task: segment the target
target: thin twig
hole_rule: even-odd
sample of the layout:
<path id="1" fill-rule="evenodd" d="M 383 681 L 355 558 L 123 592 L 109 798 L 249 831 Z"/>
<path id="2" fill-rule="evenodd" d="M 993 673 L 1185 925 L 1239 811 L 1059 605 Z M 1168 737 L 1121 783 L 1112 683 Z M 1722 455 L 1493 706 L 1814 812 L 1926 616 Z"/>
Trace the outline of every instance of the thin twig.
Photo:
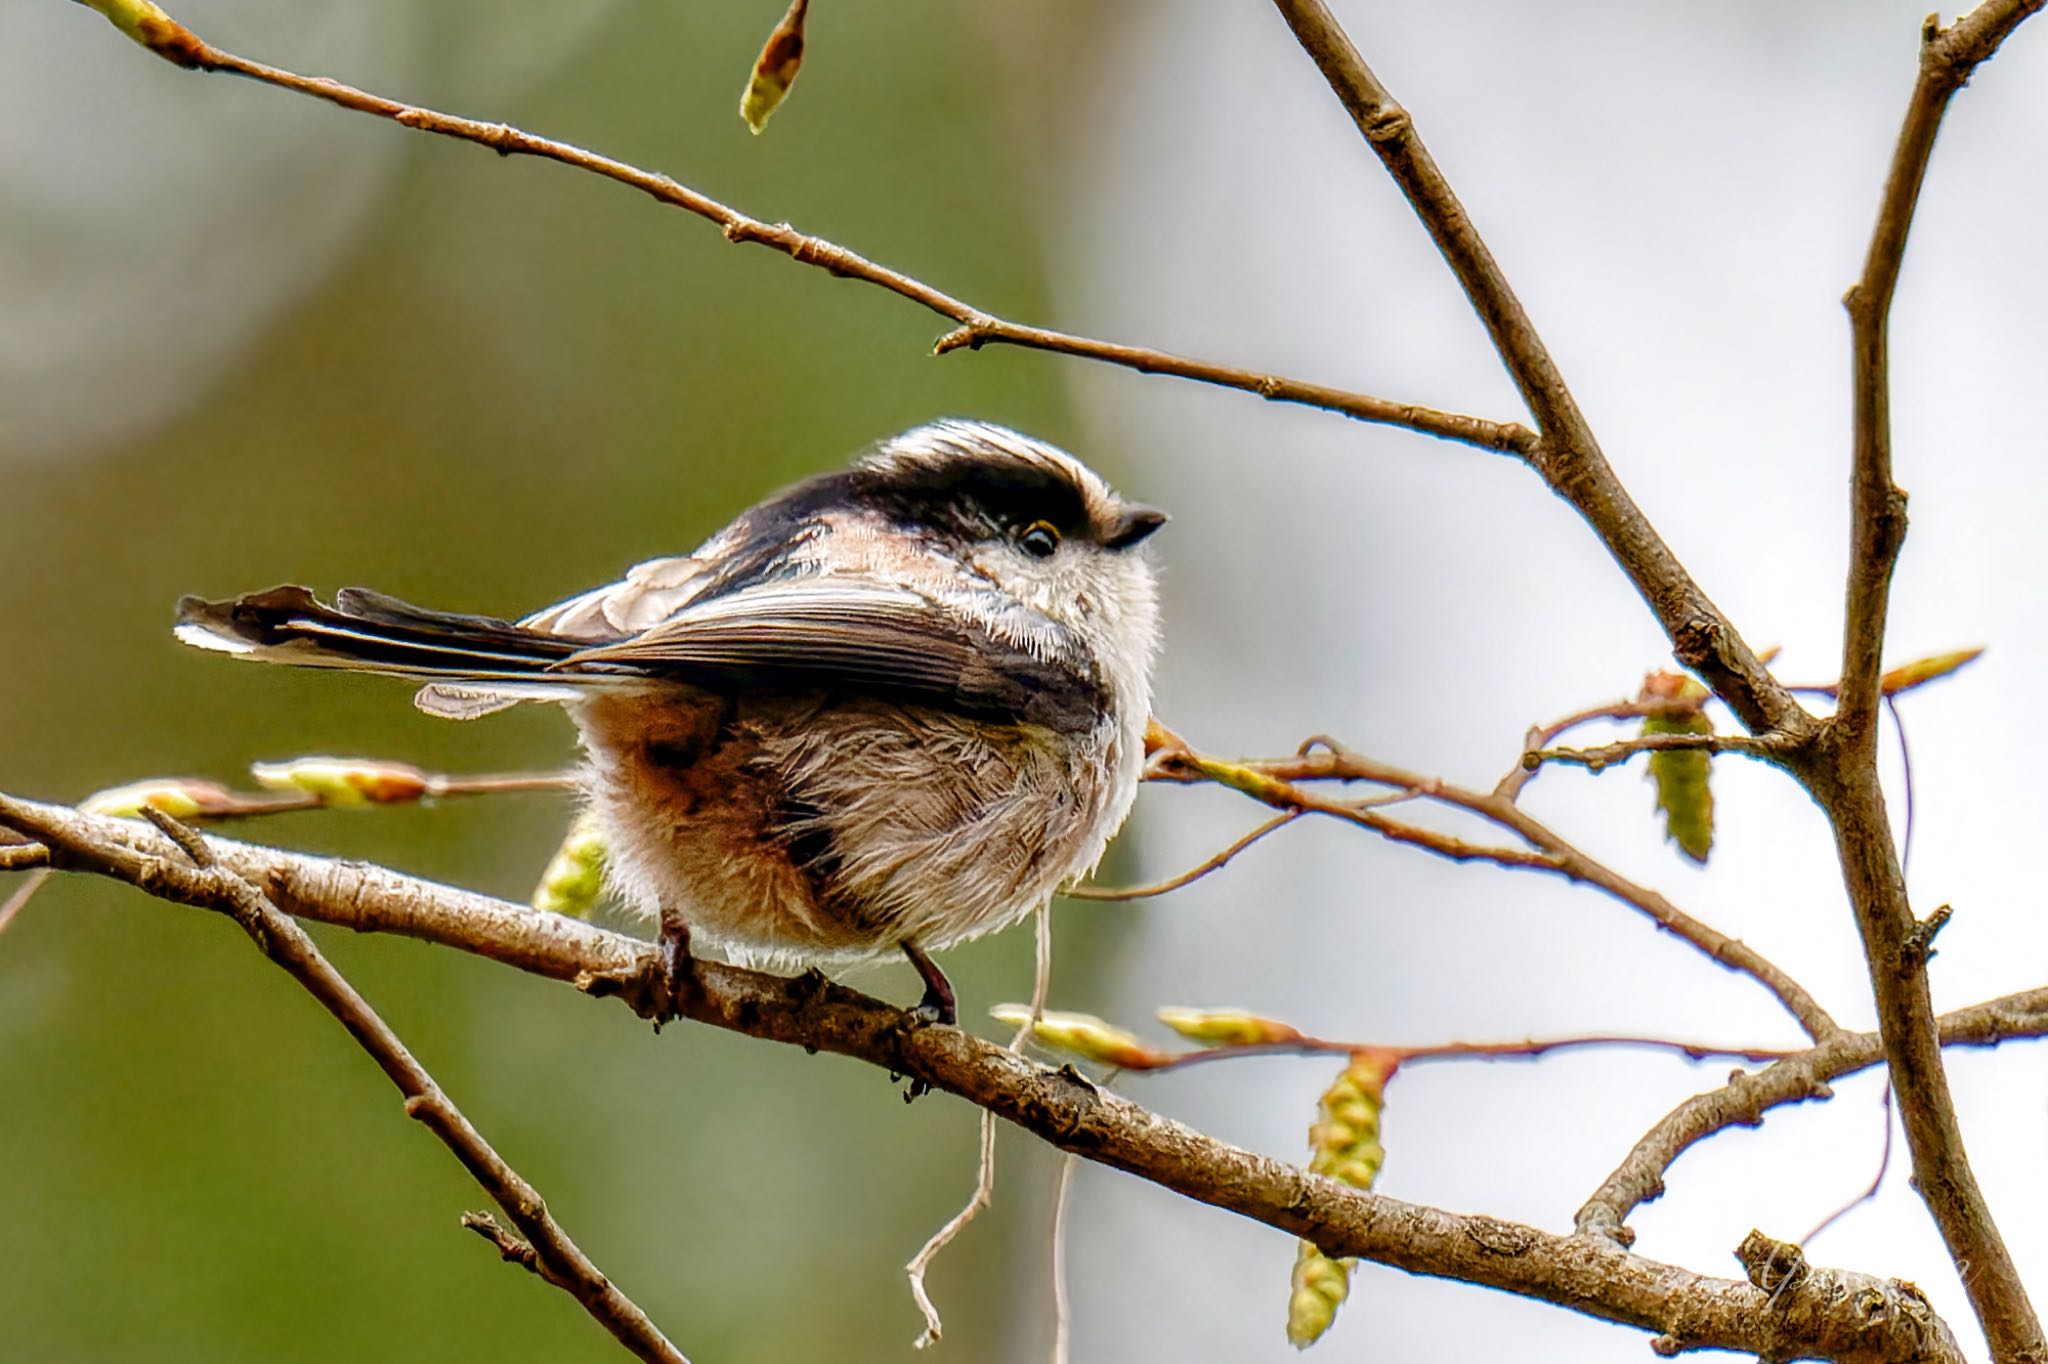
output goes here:
<path id="1" fill-rule="evenodd" d="M 1595 721 L 1618 721 L 1656 716 L 1690 716 L 1700 713 L 1703 703 L 1691 700 L 1639 698 L 1606 703 L 1577 711 L 1545 725 L 1532 725 L 1525 735 L 1523 747 L 1525 753 L 1550 747 L 1566 733 Z M 1540 769 L 1532 769 L 1519 760 L 1495 787 L 1493 794 L 1515 800 Z"/>
<path id="2" fill-rule="evenodd" d="M 263 952 L 324 1005 L 405 1095 L 404 1111 L 438 1136 L 532 1244 L 542 1276 L 566 1290 L 630 1352 L 651 1364 L 689 1364 L 642 1311 L 593 1264 L 548 1211 L 541 1195 L 502 1159 L 366 1001 L 326 959 L 294 918 L 280 910 L 257 884 L 219 856 L 215 846 L 155 808 L 145 812 L 193 866 L 78 837 L 76 827 L 36 816 L 14 802 L 0 802 L 0 818 L 47 845 L 58 865 L 100 872 L 159 896 L 231 915 Z"/>
<path id="3" fill-rule="evenodd" d="M 1085 885 L 1072 887 L 1061 893 L 1067 898 L 1096 901 L 1124 901 L 1155 897 L 1182 888 L 1225 866 L 1239 854 L 1274 831 L 1302 816 L 1306 811 L 1297 809 L 1284 812 L 1261 824 L 1194 868 L 1161 881 L 1137 887 L 1113 888 Z"/>
<path id="4" fill-rule="evenodd" d="M 545 1277 L 537 1254 L 532 1247 L 500 1224 L 486 1212 L 465 1212 L 460 1219 L 460 1225 L 474 1232 L 494 1245 L 505 1262 L 518 1265 L 539 1276 Z"/>
<path id="5" fill-rule="evenodd" d="M 0 934 L 4 932 L 26 907 L 30 901 L 42 888 L 51 876 L 51 868 L 46 865 L 33 867 L 26 878 L 0 906 Z"/>
<path id="6" fill-rule="evenodd" d="M 752 217 L 672 179 L 587 150 L 498 123 L 487 123 L 409 105 L 328 79 L 309 77 L 241 57 L 209 44 L 159 11 L 157 17 L 130 34 L 170 62 L 191 69 L 231 73 L 422 131 L 484 146 L 504 156 L 525 155 L 558 162 L 626 185 L 718 225 L 729 242 L 759 244 L 838 277 L 856 279 L 898 295 L 959 325 L 936 342 L 935 354 L 1000 344 L 1093 360 L 1148 374 L 1161 374 L 1251 393 L 1265 399 L 1323 409 L 1365 422 L 1398 427 L 1495 452 L 1525 454 L 1535 446 L 1535 433 L 1517 422 L 1502 423 L 1151 349 L 1079 336 L 999 318 L 919 280 L 784 223 L 772 224 Z M 88 0 L 96 9 L 117 10 L 132 0 Z"/>
<path id="7" fill-rule="evenodd" d="M 1808 1244 L 1856 1208 L 1874 1199 L 1880 1190 L 1890 1166 L 1893 1149 L 1893 1090 L 1888 1081 L 1882 1088 L 1881 1106 L 1882 1142 L 1880 1160 L 1876 1171 L 1867 1187 L 1855 1196 L 1829 1213 L 1798 1242 L 1803 1246 Z"/>
<path id="8" fill-rule="evenodd" d="M 1900 863 L 1902 877 L 1910 872 L 1916 822 L 1916 799 L 1913 762 L 1906 730 L 1896 697 L 1888 692 L 1883 699 L 1883 705 L 1891 720 L 1900 748 L 1902 776 L 1903 825 L 1901 839 Z"/>
<path id="9" fill-rule="evenodd" d="M 905 1268 L 913 1299 L 925 1318 L 925 1329 L 914 1341 L 915 1348 L 922 1350 L 938 1342 L 942 1335 L 942 1320 L 926 1289 L 925 1280 L 930 1264 L 992 1201 L 995 1171 L 994 1158 L 995 1132 L 993 1112 L 985 1109 L 980 1116 L 978 1151 L 979 1157 L 976 1186 L 967 1203 L 929 1238 Z"/>
<path id="10" fill-rule="evenodd" d="M 1649 734 L 1592 748 L 1545 748 L 1525 751 L 1522 766 L 1531 771 L 1546 764 L 1562 764 L 1582 766 L 1597 774 L 1610 766 L 1622 765 L 1637 755 L 1675 751 L 1699 751 L 1711 754 L 1730 753 L 1765 760 L 1773 758 L 1783 747 L 1768 740 L 1745 735 L 1677 733 Z"/>
<path id="11" fill-rule="evenodd" d="M 1755 734 L 1776 730 L 1796 739 L 1810 736 L 1816 723 L 1774 678 L 1655 530 L 1615 475 L 1539 334 L 1470 216 L 1420 139 L 1410 116 L 1371 70 L 1323 0 L 1275 0 L 1277 8 L 1425 227 L 1463 288 L 1536 421 L 1540 439 L 1523 457 L 1548 485 L 1575 508 L 1606 545 L 1664 628 L 1680 662 L 1700 675 Z"/>
<path id="12" fill-rule="evenodd" d="M 1508 792 L 1480 792 L 1379 762 L 1320 735 L 1293 758 L 1230 761 L 1178 747 L 1155 752 L 1146 771 L 1149 780 L 1226 785 L 1273 807 L 1333 813 L 1388 837 L 1458 860 L 1483 860 L 1507 867 L 1546 871 L 1596 888 L 1632 908 L 1725 967 L 1750 975 L 1769 991 L 1816 1041 L 1838 1029 L 1830 1014 L 1794 978 L 1752 948 L 1691 916 L 1658 892 L 1636 883 L 1595 859 L 1525 812 Z M 1322 780 L 1362 781 L 1392 787 L 1481 817 L 1521 839 L 1532 851 L 1478 845 L 1315 797 L 1295 783 Z"/>
<path id="13" fill-rule="evenodd" d="M 1457 1042 L 1400 1046 L 1388 1046 L 1297 1035 L 1282 1040 L 1217 1046 L 1165 1056 L 1154 1065 L 1126 1061 L 1123 1068 L 1138 1073 L 1154 1074 L 1221 1060 L 1294 1055 L 1355 1055 L 1365 1052 L 1380 1054 L 1397 1067 L 1430 1062 L 1470 1060 L 1533 1060 L 1562 1051 L 1598 1049 L 1643 1050 L 1679 1056 L 1694 1062 L 1713 1059 L 1772 1062 L 1804 1054 L 1803 1050 L 1706 1044 L 1656 1037 L 1617 1035 L 1589 1035 L 1537 1040 L 1472 1043 Z"/>
<path id="14" fill-rule="evenodd" d="M 1067 1364 L 1070 1356 L 1070 1311 L 1067 1284 L 1067 1221 L 1070 1190 L 1079 1161 L 1077 1157 L 1069 1153 L 1061 1156 L 1055 1183 L 1051 1235 L 1051 1274 L 1054 1315 L 1054 1331 L 1051 1355 L 1052 1364 Z"/>
<path id="15" fill-rule="evenodd" d="M 1623 1224 L 1634 1209 L 1664 1192 L 1664 1173 L 1691 1145 L 1735 1126 L 1758 1127 L 1769 1110 L 1787 1104 L 1831 1097 L 1830 1081 L 1885 1063 L 1885 1045 L 1879 1034 L 1838 1031 L 1809 1050 L 1774 1063 L 1757 1072 L 1736 1072 L 1725 1085 L 1685 1100 L 1640 1139 L 1618 1167 L 1580 1209 L 1575 1220 L 1579 1231 L 1611 1236 L 1626 1243 L 1630 1236 Z M 2036 989 L 1992 1000 L 1941 1017 L 1938 1035 L 1943 1046 L 1994 1047 L 2010 1039 L 2048 1036 L 2048 989 Z"/>
<path id="16" fill-rule="evenodd" d="M 996 1178 L 994 1117 L 984 1110 L 980 1123 L 976 1185 L 967 1203 L 928 1239 L 905 1268 L 913 1299 L 925 1318 L 926 1327 L 913 1344 L 921 1350 L 937 1342 L 942 1336 L 942 1319 L 929 1295 L 925 1282 L 931 1262 L 992 1203 Z M 1009 1050 L 1017 1054 L 1038 1020 L 1044 1015 L 1049 990 L 1052 956 L 1050 904 L 1041 904 L 1034 916 L 1035 969 L 1032 1002 L 1026 1020 L 1009 1043 Z"/>

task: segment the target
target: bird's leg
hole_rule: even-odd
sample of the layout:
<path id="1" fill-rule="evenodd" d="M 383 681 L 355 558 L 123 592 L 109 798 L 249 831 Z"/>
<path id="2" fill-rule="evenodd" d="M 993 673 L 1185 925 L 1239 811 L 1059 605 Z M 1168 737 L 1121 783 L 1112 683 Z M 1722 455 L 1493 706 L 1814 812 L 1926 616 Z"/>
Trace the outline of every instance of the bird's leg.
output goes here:
<path id="1" fill-rule="evenodd" d="M 691 932 L 682 915 L 667 904 L 660 909 L 658 941 L 660 975 L 653 1023 L 658 1032 L 664 1022 L 683 1016 L 686 1005 L 699 988 L 695 960 L 691 953 Z"/>
<path id="2" fill-rule="evenodd" d="M 957 1003 L 953 987 L 939 966 L 915 943 L 902 943 L 903 952 L 925 983 L 925 992 L 915 1012 L 926 1021 L 951 1026 L 957 1024 Z"/>

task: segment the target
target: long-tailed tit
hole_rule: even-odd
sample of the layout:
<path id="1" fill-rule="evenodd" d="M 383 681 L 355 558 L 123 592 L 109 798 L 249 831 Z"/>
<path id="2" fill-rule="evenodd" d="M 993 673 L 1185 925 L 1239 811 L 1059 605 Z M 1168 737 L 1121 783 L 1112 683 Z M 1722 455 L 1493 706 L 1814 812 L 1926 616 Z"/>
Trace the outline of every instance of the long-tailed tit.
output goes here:
<path id="1" fill-rule="evenodd" d="M 806 481 L 748 510 L 690 556 L 641 563 L 624 578 L 517 621 L 430 611 L 364 589 L 344 589 L 330 606 L 299 586 L 180 606 L 178 635 L 188 643 L 257 660 L 393 674 L 424 682 L 416 704 L 433 715 L 470 719 L 530 699 L 562 703 L 582 735 L 584 789 L 607 834 L 611 881 L 626 901 L 661 919 L 674 971 L 684 970 L 692 932 L 742 962 L 832 964 L 901 950 L 922 974 L 927 1015 L 953 1022 L 954 992 L 927 953 L 1015 923 L 1093 867 L 1134 803 L 1158 630 L 1154 573 L 1139 547 L 1167 518 L 1123 499 L 1081 463 L 1050 445 L 996 425 L 954 420 L 922 426 L 879 444 L 845 471 Z"/>

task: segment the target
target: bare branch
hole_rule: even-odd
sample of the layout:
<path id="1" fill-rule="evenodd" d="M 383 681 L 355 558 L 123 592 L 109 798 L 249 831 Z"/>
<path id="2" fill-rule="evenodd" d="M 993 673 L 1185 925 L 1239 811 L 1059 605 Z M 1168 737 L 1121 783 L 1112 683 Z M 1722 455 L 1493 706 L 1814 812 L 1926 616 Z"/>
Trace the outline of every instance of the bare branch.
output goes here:
<path id="1" fill-rule="evenodd" d="M 1414 1272 L 1489 1286 L 1656 1332 L 1661 1353 L 1716 1347 L 1775 1358 L 1824 1357 L 1856 1364 L 1962 1360 L 1953 1338 L 1915 1289 L 1871 1276 L 1820 1270 L 1770 1296 L 1745 1281 L 1712 1278 L 1636 1256 L 1602 1236 L 1558 1235 L 1484 1216 L 1462 1216 L 1369 1193 L 1215 1140 L 1090 1084 L 1069 1070 L 1053 1071 L 954 1028 L 919 1025 L 912 1015 L 815 976 L 787 979 L 702 961 L 689 1015 L 698 1021 L 765 1039 L 856 1057 L 961 1097 L 1067 1151 L 1311 1241 L 1331 1257 L 1362 1257 Z M 394 932 L 465 950 L 600 992 L 619 979 L 659 977 L 657 947 L 598 928 L 356 863 L 337 862 L 210 837 L 204 843 L 220 869 L 248 882 L 289 912 L 362 931 Z M 164 862 L 158 837 L 134 824 L 0 796 L 0 823 L 48 842 L 61 865 L 118 876 L 163 899 L 212 906 L 221 882 Z"/>
<path id="2" fill-rule="evenodd" d="M 1896 145 L 1862 274 L 1843 299 L 1851 320 L 1853 363 L 1853 437 L 1851 543 L 1846 595 L 1843 661 L 1835 725 L 1850 735 L 1865 736 L 1874 728 L 1890 581 L 1906 531 L 1906 494 L 1893 484 L 1889 416 L 1888 321 L 1908 237 L 1939 127 L 1952 98 L 2023 20 L 2042 6 L 2043 0 L 1990 0 L 1944 31 L 1931 15 L 1922 36 L 1921 68 Z"/>
<path id="3" fill-rule="evenodd" d="M 1582 766 L 1595 773 L 1643 754 L 1673 751 L 1699 751 L 1711 754 L 1730 753 L 1769 761 L 1784 749 L 1766 738 L 1743 735 L 1665 733 L 1651 734 L 1588 749 L 1562 748 L 1534 749 L 1523 753 L 1523 768 L 1532 771 L 1548 762 Z"/>
<path id="4" fill-rule="evenodd" d="M 1617 721 L 1667 716 L 1678 717 L 1697 715 L 1702 711 L 1702 702 L 1685 699 L 1638 698 L 1584 708 L 1547 724 L 1531 725 L 1524 738 L 1524 752 L 1543 749 L 1552 745 L 1562 735 L 1587 724 L 1602 720 Z M 1519 759 L 1516 764 L 1497 784 L 1494 794 L 1515 800 L 1540 768 L 1532 769 Z"/>
<path id="5" fill-rule="evenodd" d="M 35 811 L 0 798 L 0 819 L 49 846 L 55 865 L 107 874 L 163 898 L 230 914 L 258 946 L 334 1015 L 405 1096 L 405 1112 L 437 1135 L 528 1239 L 535 1271 L 570 1294 L 631 1353 L 650 1364 L 689 1364 L 638 1306 L 606 1278 L 553 1217 L 539 1193 L 504 1161 L 352 985 L 324 958 L 306 932 L 212 843 L 152 807 L 146 814 L 195 866 L 136 851 L 130 843 L 96 841 L 65 821 L 44 819 Z"/>
<path id="6" fill-rule="evenodd" d="M 1473 305 L 1537 423 L 1540 439 L 1523 457 L 1595 530 L 1665 629 L 1679 662 L 1698 673 L 1754 733 L 1777 731 L 1798 739 L 1810 736 L 1816 723 L 1767 669 L 1662 540 L 1613 472 L 1537 331 L 1468 214 L 1419 137 L 1411 118 L 1374 74 L 1322 0 L 1275 0 L 1276 6 L 1430 234 Z"/>
<path id="7" fill-rule="evenodd" d="M 763 222 L 672 179 L 593 152 L 497 123 L 487 123 L 410 105 L 324 78 L 308 77 L 215 48 L 154 7 L 138 24 L 125 23 L 114 12 L 136 9 L 138 0 L 93 0 L 117 25 L 169 62 L 191 69 L 231 73 L 425 132 L 482 145 L 504 156 L 525 155 L 553 161 L 622 183 L 718 225 L 729 242 L 759 244 L 838 277 L 861 280 L 900 296 L 958 324 L 935 344 L 935 355 L 996 343 L 1089 359 L 1148 374 L 1160 374 L 1252 393 L 1268 400 L 1325 409 L 1360 421 L 1402 428 L 1494 452 L 1527 456 L 1537 445 L 1535 433 L 1517 422 L 1502 423 L 1150 349 L 1078 336 L 998 318 L 926 283 L 789 225 Z"/>
<path id="8" fill-rule="evenodd" d="M 1476 791 L 1394 767 L 1321 737 L 1295 757 L 1229 762 L 1182 747 L 1162 749 L 1151 757 L 1148 779 L 1189 783 L 1209 781 L 1234 788 L 1275 808 L 1307 810 L 1346 818 L 1384 836 L 1461 860 L 1482 860 L 1512 868 L 1545 871 L 1600 889 L 1724 966 L 1751 976 L 1768 990 L 1816 1041 L 1836 1031 L 1838 1024 L 1801 984 L 1752 948 L 1691 916 L 1658 892 L 1634 882 L 1590 856 L 1518 807 L 1512 793 Z M 1363 781 L 1396 788 L 1479 816 L 1522 839 L 1532 851 L 1484 847 L 1316 796 L 1295 783 L 1322 780 Z"/>
<path id="9" fill-rule="evenodd" d="M 1356 1055 L 1368 1052 L 1384 1057 L 1393 1067 L 1438 1061 L 1476 1060 L 1480 1061 L 1535 1060 L 1564 1050 L 1636 1050 L 1662 1053 L 1696 1061 L 1719 1059 L 1770 1062 L 1807 1054 L 1781 1048 L 1723 1046 L 1648 1036 L 1596 1035 L 1494 1042 L 1458 1042 L 1396 1046 L 1350 1042 L 1296 1034 L 1283 1040 L 1218 1045 L 1176 1054 L 1162 1054 L 1157 1061 L 1125 1060 L 1119 1068 L 1138 1073 L 1155 1074 L 1221 1060 L 1290 1055 Z"/>
<path id="10" fill-rule="evenodd" d="M 1839 1032 L 1809 1050 L 1777 1062 L 1760 1071 L 1735 1073 L 1726 1085 L 1684 1101 L 1647 1133 L 1576 1215 L 1578 1229 L 1628 1239 L 1623 1224 L 1634 1209 L 1664 1192 L 1663 1174 L 1682 1153 L 1697 1142 L 1733 1126 L 1759 1126 L 1768 1110 L 1788 1104 L 1830 1097 L 1829 1081 L 1885 1062 L 1885 1046 L 1878 1034 Z M 1939 1036 L 1944 1046 L 1991 1047 L 2010 1039 L 2048 1035 L 2048 989 L 2036 989 L 1960 1010 L 1941 1019 Z"/>
<path id="11" fill-rule="evenodd" d="M 1946 31 L 1930 18 L 1923 34 L 1920 70 L 1901 129 L 1862 276 L 1845 300 L 1852 324 L 1854 457 L 1852 468 L 1852 537 L 1846 596 L 1843 662 L 1837 708 L 1815 749 L 1792 764 L 1829 817 L 1863 944 L 1915 1183 L 1938 1227 L 1997 1361 L 2048 1361 L 2048 1339 L 1967 1157 L 1943 1065 L 1927 972 L 1923 928 L 1911 907 L 1876 768 L 1876 709 L 1883 686 L 1880 670 L 1891 577 L 1905 532 L 1905 496 L 1891 481 L 1887 321 L 1906 242 L 1938 128 L 1952 96 L 2044 0 L 1990 0 Z"/>

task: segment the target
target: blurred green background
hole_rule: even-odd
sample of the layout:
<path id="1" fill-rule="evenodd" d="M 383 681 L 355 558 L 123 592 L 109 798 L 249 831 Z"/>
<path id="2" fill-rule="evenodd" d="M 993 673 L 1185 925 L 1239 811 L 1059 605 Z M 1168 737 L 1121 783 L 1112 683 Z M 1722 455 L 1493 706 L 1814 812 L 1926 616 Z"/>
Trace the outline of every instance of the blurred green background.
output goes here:
<path id="1" fill-rule="evenodd" d="M 688 549 L 746 503 L 887 433 L 944 412 L 983 414 L 1066 441 L 1080 438 L 1052 362 L 1002 353 L 929 359 L 939 318 L 761 250 L 729 247 L 708 224 L 562 167 L 497 157 L 236 81 L 184 75 L 134 49 L 87 11 L 44 0 L 35 22 L 104 58 L 56 89 L 50 119 L 133 112 L 132 137 L 178 145 L 294 119 L 292 178 L 273 189 L 230 154 L 207 163 L 224 197 L 256 205 L 321 181 L 324 159 L 394 158 L 347 211 L 364 217 L 230 357 L 139 433 L 78 446 L 12 433 L 0 560 L 11 644 L 0 672 L 0 789 L 61 800 L 149 774 L 190 774 L 241 784 L 249 762 L 307 753 L 386 756 L 452 772 L 558 766 L 571 755 L 566 723 L 545 709 L 457 727 L 417 715 L 403 686 L 233 666 L 174 646 L 167 625 L 179 593 L 360 583 L 449 608 L 515 614 L 611 577 L 634 560 Z M 482 1196 L 333 1023 L 226 922 L 83 879 L 58 879 L 0 940 L 0 1360 L 613 1359 L 618 1349 L 563 1295 L 508 1267 L 456 1223 Z M 942 1096 L 912 1106 L 875 1070 L 686 1026 L 662 1034 L 562 987 L 413 943 L 320 932 L 321 942 L 606 1270 L 700 1360 L 904 1359 L 919 1324 L 898 1268 L 969 1192 L 974 1114 Z M 1001 46 L 1041 41 L 1059 15 L 980 17 L 936 0 L 819 13 L 807 70 L 765 137 L 751 138 L 733 112 L 745 71 L 782 4 L 763 3 L 617 6 L 573 42 L 528 41 L 503 6 L 451 5 L 344 69 L 318 29 L 226 3 L 177 11 L 222 47 L 428 103 L 489 95 L 467 109 L 662 169 L 768 219 L 786 218 L 999 310 L 1042 317 L 1033 179 L 1003 121 L 1038 119 L 1033 91 L 989 97 Z M 562 798 L 513 796 L 432 808 L 278 818 L 245 835 L 380 862 L 517 899 L 525 898 L 568 816 Z M 1015 1143 L 998 1206 L 933 1271 L 956 1361 L 1047 1332 L 1041 1261 L 1050 1158 Z M 1028 933 L 955 954 L 966 1012 L 1029 991 Z M 193 195 L 114 184 L 124 221 L 103 259 L 147 255 Z M 235 223 L 223 222 L 187 282 L 153 281 L 203 328 L 207 304 L 236 297 Z M 118 175 L 117 146 L 80 137 L 68 149 L 67 188 Z M 480 41 L 513 51 L 521 79 L 464 83 Z M 3 223 L 12 264 L 35 269 L 37 224 L 17 207 Z M 157 373 L 153 361 L 96 376 L 109 401 Z M 1075 972 L 1111 946 L 1078 925 L 1062 947 Z M 855 983 L 907 999 L 916 983 L 893 965 Z M 0 58 L 0 85 L 38 63 L 20 42 Z M 1065 70 L 1086 57 L 1048 49 L 1035 69 Z M 1036 124 L 1031 155 L 1042 160 L 1061 132 Z"/>

